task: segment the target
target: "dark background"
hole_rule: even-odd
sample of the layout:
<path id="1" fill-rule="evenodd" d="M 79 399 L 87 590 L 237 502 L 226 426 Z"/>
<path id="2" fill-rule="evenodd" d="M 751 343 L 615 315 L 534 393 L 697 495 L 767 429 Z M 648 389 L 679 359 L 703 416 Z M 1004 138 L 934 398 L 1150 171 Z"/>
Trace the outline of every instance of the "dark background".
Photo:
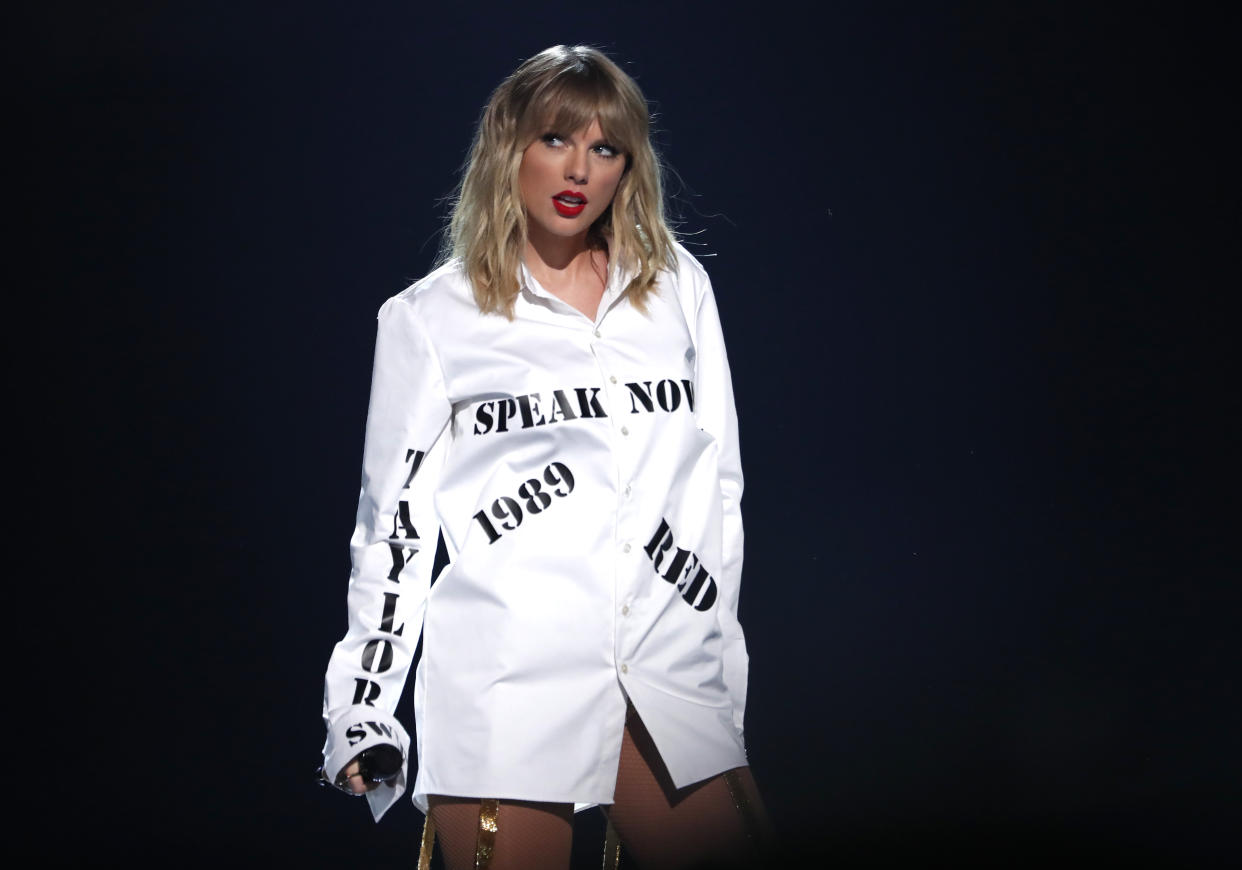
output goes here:
<path id="1" fill-rule="evenodd" d="M 1216 862 L 1236 832 L 1240 776 L 1237 712 L 1236 385 L 1226 376 L 1227 299 L 1237 293 L 1237 22 L 1186 4 L 710 4 L 125 3 L 28 5 L 5 40 L 12 93 L 9 137 L 26 156 L 8 166 L 18 211 L 7 324 L 15 479 L 22 523 L 12 522 L 22 653 L 10 658 L 16 702 L 33 687 L 40 721 L 68 723 L 64 775 L 49 794 L 20 786 L 42 755 L 19 741 L 15 788 L 30 797 L 47 858 L 79 863 L 411 866 L 421 818 L 405 800 L 377 826 L 349 799 L 311 785 L 322 737 L 321 678 L 332 643 L 344 632 L 348 537 L 352 529 L 377 307 L 426 271 L 474 122 L 491 89 L 522 59 L 555 42 L 588 42 L 609 51 L 641 83 L 655 114 L 686 241 L 711 271 L 732 356 L 748 482 L 746 582 L 741 607 L 753 659 L 747 733 L 753 767 L 790 851 L 813 850 L 835 867 L 927 861 L 1015 864 L 1145 858 L 1172 865 Z M 597 866 L 598 814 L 580 818 L 582 866 Z"/>

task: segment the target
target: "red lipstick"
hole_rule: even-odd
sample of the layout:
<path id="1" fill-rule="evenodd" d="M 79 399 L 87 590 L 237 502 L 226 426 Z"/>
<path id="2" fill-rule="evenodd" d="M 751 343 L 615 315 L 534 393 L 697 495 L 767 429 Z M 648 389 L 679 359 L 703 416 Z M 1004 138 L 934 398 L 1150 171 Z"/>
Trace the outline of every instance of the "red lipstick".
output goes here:
<path id="1" fill-rule="evenodd" d="M 575 191 L 565 190 L 553 196 L 553 205 L 561 216 L 572 217 L 581 213 L 588 201 L 584 195 Z"/>

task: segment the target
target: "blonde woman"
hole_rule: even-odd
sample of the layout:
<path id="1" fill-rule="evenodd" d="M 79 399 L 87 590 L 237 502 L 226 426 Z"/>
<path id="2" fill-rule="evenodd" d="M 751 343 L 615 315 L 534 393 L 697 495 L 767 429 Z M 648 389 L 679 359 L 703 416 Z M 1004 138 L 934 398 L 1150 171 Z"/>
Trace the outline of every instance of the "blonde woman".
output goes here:
<path id="1" fill-rule="evenodd" d="M 609 819 L 608 861 L 616 862 L 616 836 L 641 867 L 695 866 L 745 855 L 767 828 L 742 743 L 748 657 L 737 613 L 742 557 L 741 474 L 732 386 L 713 292 L 705 271 L 673 238 L 664 218 L 659 163 L 650 143 L 648 106 L 635 81 L 595 48 L 555 46 L 527 60 L 497 88 L 484 110 L 463 176 L 440 267 L 381 307 L 348 599 L 350 628 L 331 656 L 325 686 L 324 778 L 353 794 L 366 794 L 377 820 L 408 786 L 410 741 L 394 712 L 421 633 L 422 647 L 414 688 L 417 770 L 412 799 L 428 816 L 423 860 L 436 833 L 448 868 L 569 867 L 572 812 L 600 804 Z M 432 562 L 442 534 L 450 562 L 432 586 Z"/>

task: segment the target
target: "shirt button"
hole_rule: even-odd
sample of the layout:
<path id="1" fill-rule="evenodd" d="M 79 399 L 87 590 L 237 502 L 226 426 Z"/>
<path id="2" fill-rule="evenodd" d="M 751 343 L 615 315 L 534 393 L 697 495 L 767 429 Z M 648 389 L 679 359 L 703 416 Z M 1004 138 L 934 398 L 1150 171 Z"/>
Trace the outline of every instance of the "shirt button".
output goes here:
<path id="1" fill-rule="evenodd" d="M 624 495 L 627 497 L 631 495 L 631 485 L 627 484 L 624 490 Z"/>
<path id="2" fill-rule="evenodd" d="M 626 542 L 623 547 L 623 552 L 628 554 L 631 550 L 631 544 L 628 542 Z"/>
<path id="3" fill-rule="evenodd" d="M 620 668 L 620 669 L 623 674 L 628 673 L 628 665 L 626 664 L 622 664 Z"/>
<path id="4" fill-rule="evenodd" d="M 623 616 L 628 616 L 630 612 L 630 609 L 628 605 L 622 605 L 621 612 Z"/>
<path id="5" fill-rule="evenodd" d="M 629 432 L 628 428 L 624 426 L 622 426 L 620 430 L 621 434 L 624 436 L 628 436 Z"/>
<path id="6" fill-rule="evenodd" d="M 610 381 L 613 385 L 617 383 L 617 379 L 615 375 L 611 375 L 613 376 L 610 376 Z"/>
<path id="7" fill-rule="evenodd" d="M 594 335 L 596 338 L 600 338 L 601 334 L 600 330 L 596 329 L 595 331 L 594 329 Z"/>

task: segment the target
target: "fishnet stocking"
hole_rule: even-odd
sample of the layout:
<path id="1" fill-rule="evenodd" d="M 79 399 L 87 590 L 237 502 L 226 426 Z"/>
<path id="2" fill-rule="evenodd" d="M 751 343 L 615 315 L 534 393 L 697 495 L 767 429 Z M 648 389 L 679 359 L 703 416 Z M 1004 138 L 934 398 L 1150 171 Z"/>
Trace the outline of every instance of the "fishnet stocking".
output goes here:
<path id="1" fill-rule="evenodd" d="M 495 841 L 488 870 L 569 870 L 572 836 L 572 804 L 501 800 L 497 815 Z M 432 795 L 428 800 L 446 870 L 474 870 L 480 818 L 480 800 Z"/>
<path id="2" fill-rule="evenodd" d="M 749 818 L 740 813 L 723 774 L 677 790 L 645 726 L 631 706 L 628 710 L 613 805 L 604 808 L 630 858 L 641 870 L 663 870 L 739 866 L 755 855 L 756 846 L 770 838 L 770 824 L 748 766 L 736 769 L 736 781 L 750 807 Z M 572 804 L 501 800 L 497 814 L 495 840 L 488 870 L 569 870 L 572 840 Z M 481 800 L 431 795 L 429 800 L 445 870 L 474 870 L 480 820 Z"/>
<path id="3" fill-rule="evenodd" d="M 605 810 L 630 858 L 643 870 L 672 870 L 676 868 L 732 866 L 752 859 L 757 842 L 769 838 L 770 825 L 748 766 L 735 771 L 753 813 L 749 824 L 739 811 L 722 774 L 677 790 L 650 736 L 634 709 L 628 708 L 614 803 Z"/>

